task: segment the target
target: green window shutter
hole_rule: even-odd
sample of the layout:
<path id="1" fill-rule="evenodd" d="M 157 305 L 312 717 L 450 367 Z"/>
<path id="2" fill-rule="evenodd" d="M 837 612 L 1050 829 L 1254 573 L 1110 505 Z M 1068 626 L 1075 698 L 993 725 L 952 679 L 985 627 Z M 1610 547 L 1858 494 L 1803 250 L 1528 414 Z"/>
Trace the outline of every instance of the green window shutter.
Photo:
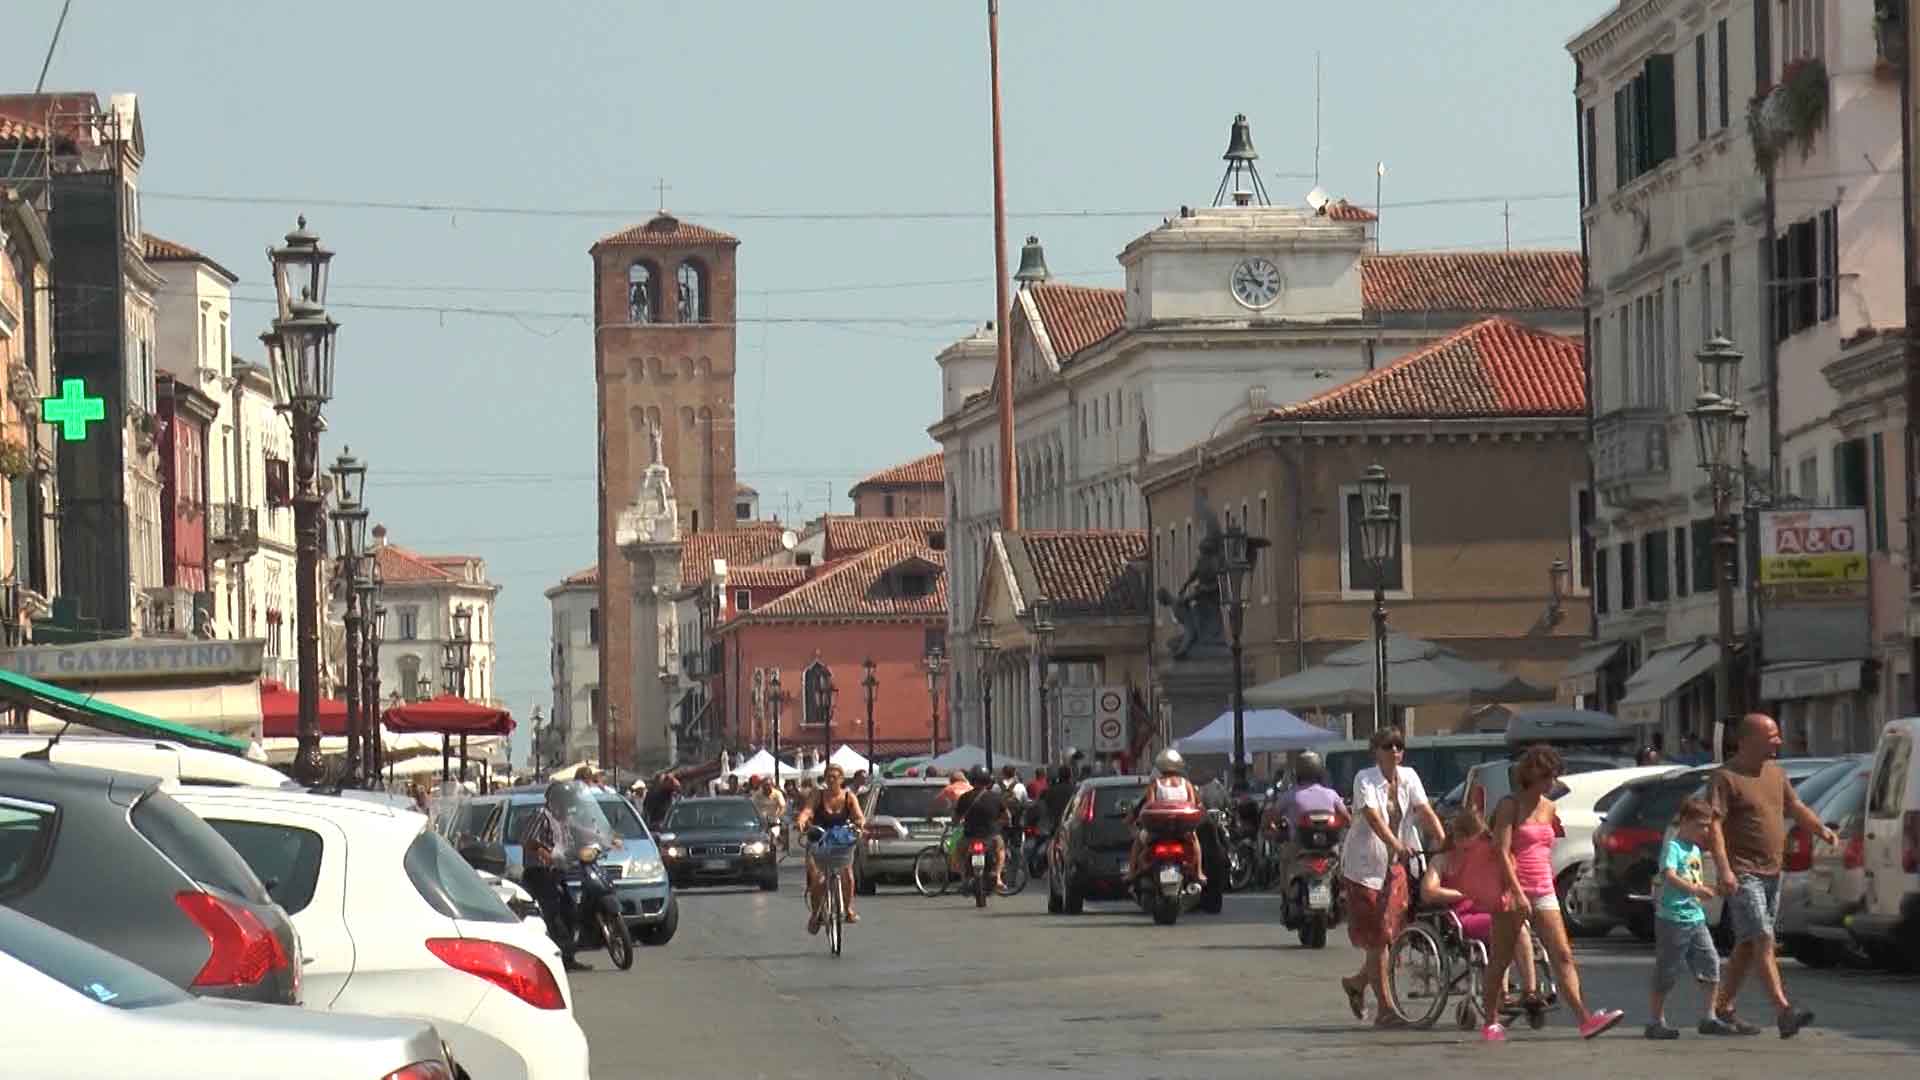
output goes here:
<path id="1" fill-rule="evenodd" d="M 1872 473 L 1872 497 L 1871 511 L 1875 550 L 1884 552 L 1889 550 L 1889 534 L 1886 510 L 1885 453 L 1883 434 L 1876 432 L 1871 435 Z"/>
<path id="2" fill-rule="evenodd" d="M 1674 157 L 1676 152 L 1677 135 L 1674 57 L 1668 54 L 1651 56 L 1647 59 L 1644 74 L 1647 105 L 1646 158 L 1645 165 L 1649 169 Z"/>

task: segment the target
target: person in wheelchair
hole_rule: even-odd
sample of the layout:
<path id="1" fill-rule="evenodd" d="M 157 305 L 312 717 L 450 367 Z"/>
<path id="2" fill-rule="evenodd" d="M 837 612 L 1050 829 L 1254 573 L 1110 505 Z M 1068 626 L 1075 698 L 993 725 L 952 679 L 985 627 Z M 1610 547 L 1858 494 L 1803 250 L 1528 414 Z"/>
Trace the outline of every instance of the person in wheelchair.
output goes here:
<path id="1" fill-rule="evenodd" d="M 1445 911 L 1453 917 L 1464 945 L 1477 942 L 1482 951 L 1491 943 L 1494 911 L 1483 908 L 1466 890 L 1480 884 L 1474 880 L 1475 875 L 1497 886 L 1497 869 L 1489 827 L 1480 813 L 1470 806 L 1462 806 L 1449 823 L 1447 849 L 1429 861 L 1419 885 L 1418 895 L 1421 908 Z M 1538 986 L 1538 964 L 1523 963 L 1519 965 L 1522 989 L 1518 998 L 1501 991 L 1506 1010 L 1527 1013 L 1531 1027 L 1541 1028 L 1548 1003 Z M 1534 956 L 1534 946 L 1529 928 L 1523 923 L 1516 944 L 1516 956 Z"/>

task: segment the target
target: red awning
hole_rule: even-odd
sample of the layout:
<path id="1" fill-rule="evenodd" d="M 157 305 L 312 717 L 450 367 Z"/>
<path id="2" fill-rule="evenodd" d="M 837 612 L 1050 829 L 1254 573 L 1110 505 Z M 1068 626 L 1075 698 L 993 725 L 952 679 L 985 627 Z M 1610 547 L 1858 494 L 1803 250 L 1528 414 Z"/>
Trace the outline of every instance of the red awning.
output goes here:
<path id="1" fill-rule="evenodd" d="M 262 736 L 269 738 L 289 738 L 298 736 L 299 694 L 276 680 L 262 679 L 260 683 L 261 694 Z M 319 705 L 319 723 L 321 736 L 345 736 L 347 732 L 347 712 L 345 703 L 341 699 L 321 697 Z"/>
<path id="2" fill-rule="evenodd" d="M 455 735 L 508 735 L 514 727 L 514 721 L 507 710 L 474 702 L 448 695 L 442 695 L 427 701 L 407 703 L 389 707 L 382 716 L 388 729 L 397 732 L 425 732 Z"/>

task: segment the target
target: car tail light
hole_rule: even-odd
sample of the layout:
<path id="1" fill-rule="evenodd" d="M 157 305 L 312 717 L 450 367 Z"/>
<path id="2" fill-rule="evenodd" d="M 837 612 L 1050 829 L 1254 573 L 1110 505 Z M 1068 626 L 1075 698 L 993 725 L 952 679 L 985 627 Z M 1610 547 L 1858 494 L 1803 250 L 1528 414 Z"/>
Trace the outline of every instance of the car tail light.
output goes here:
<path id="1" fill-rule="evenodd" d="M 971 854 L 984 854 L 986 850 L 986 845 L 984 840 L 976 839 L 971 841 L 969 850 Z"/>
<path id="2" fill-rule="evenodd" d="M 1848 870 L 1864 868 L 1864 831 L 1853 831 L 1846 835 L 1843 851 L 1843 866 Z"/>
<path id="3" fill-rule="evenodd" d="M 1085 823 L 1093 823 L 1095 814 L 1094 799 L 1088 798 L 1083 801 L 1081 815 L 1081 820 Z"/>
<path id="4" fill-rule="evenodd" d="M 388 1074 L 381 1080 L 454 1080 L 454 1075 L 444 1062 L 437 1061 L 420 1061 Z"/>
<path id="5" fill-rule="evenodd" d="M 1153 860 L 1177 860 L 1184 859 L 1187 853 L 1184 843 L 1177 841 L 1158 841 L 1152 844 L 1150 853 Z"/>
<path id="6" fill-rule="evenodd" d="M 560 987 L 547 964 L 532 953 L 507 944 L 480 939 L 454 938 L 430 938 L 425 943 L 428 950 L 449 966 L 493 983 L 529 1004 L 542 1009 L 559 1010 L 567 1007 Z"/>
<path id="7" fill-rule="evenodd" d="M 1805 872 L 1811 870 L 1812 856 L 1812 835 L 1802 826 L 1794 826 L 1788 834 L 1783 867 L 1786 872 Z"/>
<path id="8" fill-rule="evenodd" d="M 1639 848 L 1659 843 L 1664 835 L 1658 830 L 1639 827 L 1622 827 L 1618 828 L 1604 828 L 1596 836 L 1596 845 L 1613 855 L 1629 855 Z"/>
<path id="9" fill-rule="evenodd" d="M 1903 870 L 1908 873 L 1920 872 L 1920 811 L 1907 811 L 1903 818 L 1903 839 L 1902 862 Z"/>
<path id="10" fill-rule="evenodd" d="M 192 983 L 193 987 L 251 986 L 260 982 L 273 972 L 292 967 L 288 954 L 278 937 L 248 909 L 211 894 L 197 891 L 184 891 L 175 895 L 176 904 L 206 933 L 212 952 Z"/>
<path id="11" fill-rule="evenodd" d="M 1039 834 L 1039 828 L 1035 825 L 1029 825 L 1025 827 L 1025 835 L 1030 838 L 1036 838 Z"/>

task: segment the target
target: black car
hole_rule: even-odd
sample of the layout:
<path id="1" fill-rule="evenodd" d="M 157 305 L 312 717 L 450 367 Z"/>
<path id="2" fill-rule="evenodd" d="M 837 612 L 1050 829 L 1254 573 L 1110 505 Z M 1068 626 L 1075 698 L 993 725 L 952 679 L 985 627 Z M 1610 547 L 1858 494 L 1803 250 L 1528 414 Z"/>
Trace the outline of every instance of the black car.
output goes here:
<path id="1" fill-rule="evenodd" d="M 1681 804 L 1689 797 L 1703 795 L 1715 766 L 1702 766 L 1679 773 L 1646 778 L 1624 785 L 1592 839 L 1594 848 L 1593 887 L 1598 901 L 1612 921 L 1625 924 L 1634 935 L 1648 941 L 1654 937 L 1652 887 L 1665 835 Z M 1833 765 L 1834 758 L 1792 758 L 1777 762 L 1798 791 L 1804 782 Z"/>
<path id="2" fill-rule="evenodd" d="M 33 760 L 0 760 L 0 903 L 113 952 L 198 995 L 297 1005 L 300 993 L 298 944 L 291 921 L 232 847 L 208 824 L 164 793 L 153 777 Z"/>
<path id="3" fill-rule="evenodd" d="M 1114 776 L 1083 780 L 1063 810 L 1062 821 L 1048 847 L 1048 911 L 1078 915 L 1088 898 L 1127 898 L 1125 876 L 1133 835 L 1126 817 L 1146 792 L 1148 780 L 1142 776 Z M 1219 912 L 1227 873 L 1225 853 L 1216 830 L 1209 824 L 1199 829 L 1203 864 L 1209 882 L 1199 904 L 1202 911 Z"/>
<path id="4" fill-rule="evenodd" d="M 766 822 L 748 797 L 722 797 L 682 798 L 673 805 L 656 837 L 671 881 L 677 888 L 697 884 L 755 883 L 764 891 L 778 890 L 778 870 L 774 844 Z"/>

